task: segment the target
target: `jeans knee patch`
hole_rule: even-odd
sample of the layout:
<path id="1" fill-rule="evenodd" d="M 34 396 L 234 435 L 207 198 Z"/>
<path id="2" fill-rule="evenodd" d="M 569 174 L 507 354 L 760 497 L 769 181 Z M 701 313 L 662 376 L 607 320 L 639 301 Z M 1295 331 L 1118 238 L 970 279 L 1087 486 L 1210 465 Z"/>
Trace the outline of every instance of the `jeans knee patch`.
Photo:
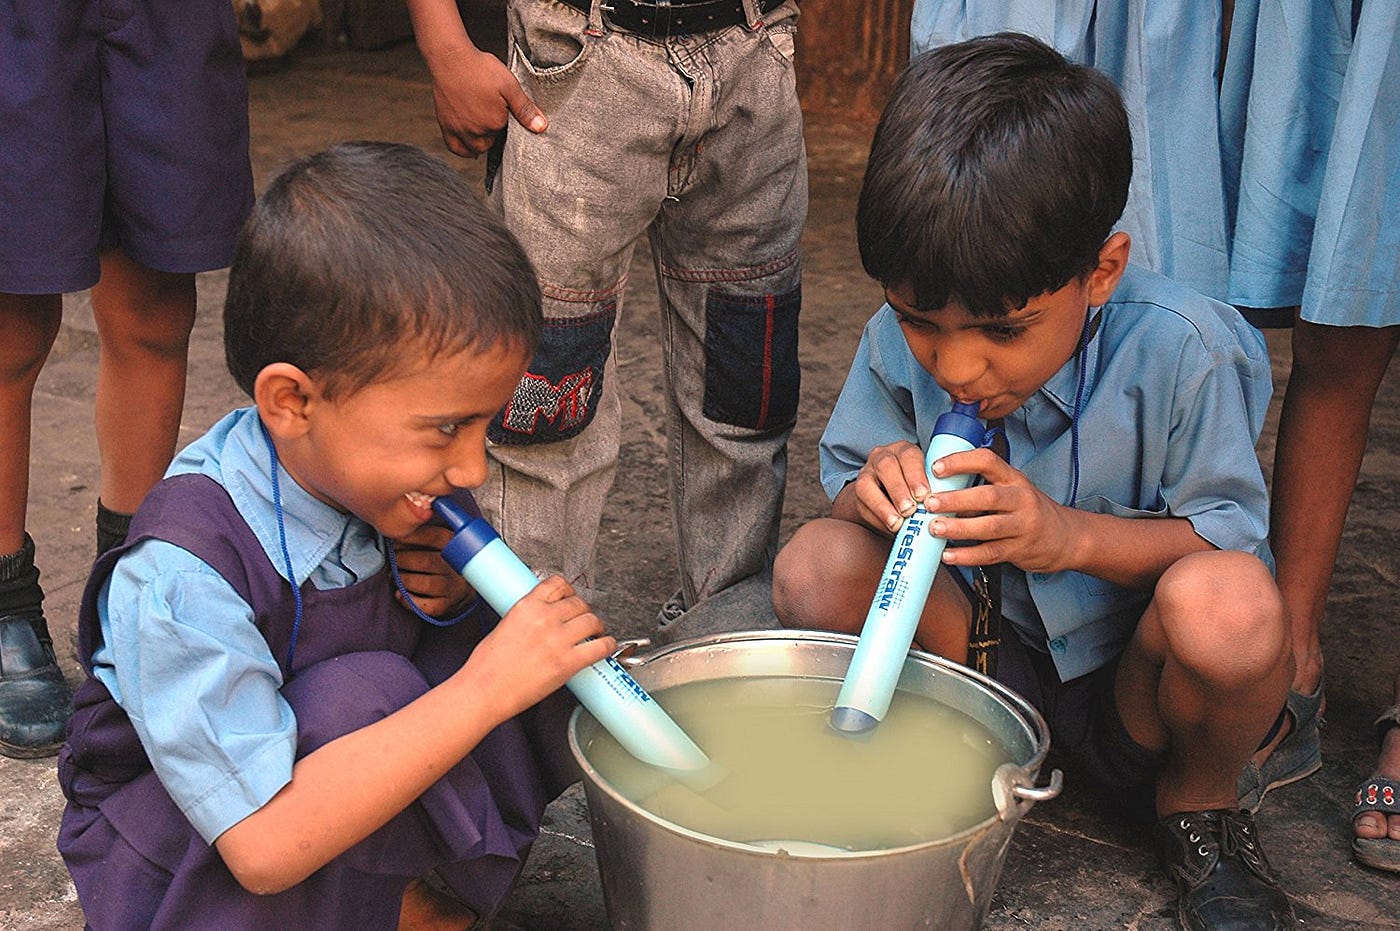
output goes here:
<path id="1" fill-rule="evenodd" d="M 774 294 L 735 294 L 712 288 L 706 297 L 704 415 L 717 422 L 758 430 L 789 426 L 795 421 L 799 397 L 800 375 L 797 347 L 801 293 L 800 284 L 785 292 Z"/>
<path id="2" fill-rule="evenodd" d="M 604 368 L 611 349 L 611 336 L 616 316 L 616 301 L 610 300 L 600 304 L 595 312 L 583 316 L 545 320 L 539 349 L 503 411 L 492 421 L 487 434 L 493 442 L 504 445 L 527 445 L 559 441 L 577 436 L 592 421 L 603 386 Z"/>

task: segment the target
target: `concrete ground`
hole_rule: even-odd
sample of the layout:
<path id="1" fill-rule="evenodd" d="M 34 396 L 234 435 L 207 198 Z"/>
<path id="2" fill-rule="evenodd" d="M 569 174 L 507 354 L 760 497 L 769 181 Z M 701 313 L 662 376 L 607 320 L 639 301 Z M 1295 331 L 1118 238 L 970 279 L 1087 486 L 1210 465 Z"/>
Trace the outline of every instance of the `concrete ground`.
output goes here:
<path id="1" fill-rule="evenodd" d="M 1325 629 L 1329 674 L 1323 769 L 1316 777 L 1270 794 L 1258 818 L 1265 845 L 1306 929 L 1400 929 L 1400 877 L 1359 868 L 1351 859 L 1348 817 L 1353 791 L 1376 759 L 1369 723 L 1384 704 L 1399 661 L 1391 602 L 1400 570 L 1400 510 L 1394 506 L 1400 474 L 1400 380 L 1393 376 L 1383 386 L 1374 417 L 1371 450 L 1364 464 L 1339 562 Z M 808 122 L 813 203 L 807 234 L 802 338 L 803 400 L 793 444 L 784 534 L 827 509 L 817 481 L 816 442 L 848 365 L 863 321 L 878 304 L 879 290 L 860 272 L 852 219 L 870 129 L 815 118 Z M 1097 815 L 1071 784 L 1060 798 L 1037 805 L 1015 833 L 986 928 L 1172 928 L 1172 887 L 1156 867 L 1144 838 Z M 253 157 L 260 187 L 279 162 L 337 140 L 369 137 L 415 143 L 447 157 L 438 137 L 426 76 L 411 45 L 380 52 L 299 52 L 287 63 L 259 71 L 251 80 Z M 673 553 L 665 488 L 659 363 L 655 353 L 656 303 L 648 258 L 638 255 L 618 349 L 627 426 L 618 481 L 599 544 L 602 580 L 612 594 L 604 614 L 620 635 L 650 635 L 656 610 L 673 589 Z M 67 645 L 93 548 L 97 461 L 91 421 L 97 343 L 85 295 L 73 295 L 60 341 L 40 380 L 36 401 L 29 529 L 37 540 L 55 641 Z M 0 760 L 0 928 L 23 931 L 80 928 L 83 920 L 68 876 L 53 848 L 62 802 L 51 761 Z M 547 931 L 608 928 L 582 795 L 577 786 L 555 803 L 523 879 L 494 927 Z M 193 440 L 226 410 L 244 402 L 223 368 L 220 328 L 224 275 L 203 275 L 181 440 Z M 1279 389 L 1287 375 L 1290 355 L 1285 333 L 1269 334 Z M 726 618 L 692 621 L 672 636 L 701 633 L 712 624 L 746 627 L 746 615 L 738 611 Z M 1266 467 L 1271 462 L 1278 398 L 1259 452 Z M 480 164 L 454 162 L 479 178 Z M 78 670 L 65 654 L 66 669 L 75 682 Z"/>

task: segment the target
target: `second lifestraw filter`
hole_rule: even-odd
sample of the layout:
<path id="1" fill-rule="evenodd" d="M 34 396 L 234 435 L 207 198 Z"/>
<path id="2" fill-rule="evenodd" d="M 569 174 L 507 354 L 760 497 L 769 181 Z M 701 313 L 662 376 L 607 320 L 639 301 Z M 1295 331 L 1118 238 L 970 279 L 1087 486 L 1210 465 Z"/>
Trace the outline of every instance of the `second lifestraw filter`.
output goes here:
<path id="1" fill-rule="evenodd" d="M 900 525 L 829 722 L 836 731 L 853 736 L 871 731 L 886 715 L 947 541 L 931 534 L 928 526 L 934 516 L 921 505 Z M 985 432 L 974 405 L 954 403 L 953 408 L 938 418 L 925 456 L 925 469 L 933 494 L 965 488 L 974 476 L 963 474 L 939 479 L 930 472 L 933 463 L 947 455 L 983 446 Z"/>
<path id="2" fill-rule="evenodd" d="M 694 773 L 709 767 L 711 761 L 619 663 L 610 656 L 579 671 L 565 683 L 584 706 L 627 751 L 644 762 L 681 773 Z M 539 580 L 506 545 L 486 519 L 472 516 L 453 500 L 438 497 L 432 506 L 455 534 L 441 553 L 448 564 L 462 574 L 478 593 L 502 617 L 513 605 L 537 586 Z"/>

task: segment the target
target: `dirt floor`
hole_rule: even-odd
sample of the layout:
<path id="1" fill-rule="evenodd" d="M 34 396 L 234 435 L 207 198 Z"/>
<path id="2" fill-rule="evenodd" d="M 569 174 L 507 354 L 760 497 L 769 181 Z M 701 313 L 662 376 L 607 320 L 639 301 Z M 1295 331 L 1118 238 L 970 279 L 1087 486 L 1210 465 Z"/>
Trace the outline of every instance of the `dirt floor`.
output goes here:
<path id="1" fill-rule="evenodd" d="M 1369 871 L 1352 863 L 1347 819 L 1355 786 L 1376 759 L 1369 724 L 1388 698 L 1397 663 L 1391 598 L 1400 575 L 1400 510 L 1394 507 L 1400 471 L 1400 380 L 1393 376 L 1383 386 L 1373 422 L 1372 444 L 1356 492 L 1325 627 L 1329 675 L 1323 771 L 1316 777 L 1270 795 L 1259 817 L 1264 842 L 1306 929 L 1400 928 L 1400 877 Z M 803 398 L 793 442 L 783 535 L 828 508 L 817 481 L 816 441 L 841 384 L 864 321 L 879 303 L 879 289 L 862 274 L 855 249 L 852 217 L 870 128 L 813 118 L 808 125 L 813 203 L 806 237 L 802 330 Z M 1172 888 L 1157 868 L 1142 836 L 1104 819 L 1071 784 L 1060 798 L 1036 806 L 1015 833 L 986 928 L 1172 928 Z M 659 362 L 655 350 L 656 303 L 649 258 L 639 249 L 617 349 L 626 422 L 621 468 L 599 542 L 601 583 L 610 593 L 606 618 L 624 636 L 651 635 L 656 610 L 674 589 L 674 551 L 665 488 Z M 411 45 L 375 52 L 303 50 L 251 78 L 253 156 L 259 186 L 281 161 L 341 139 L 368 138 L 413 142 L 448 158 L 437 134 L 426 76 Z M 30 530 L 37 542 L 56 642 L 67 644 L 92 548 L 98 462 L 90 423 L 97 343 L 85 295 L 71 295 L 60 343 L 41 377 L 35 411 Z M 27 931 L 82 927 L 81 911 L 53 843 L 61 807 L 52 761 L 0 760 L 0 928 Z M 554 805 L 521 884 L 493 927 L 558 931 L 608 928 L 586 812 L 577 786 Z M 224 275 L 203 275 L 182 438 L 191 441 L 227 410 L 245 402 L 223 369 L 220 324 Z M 1286 333 L 1269 334 L 1279 395 L 1290 364 Z M 708 626 L 747 626 L 738 608 L 730 618 L 712 618 L 671 635 L 702 634 Z M 1277 399 L 1259 453 L 1267 469 L 1272 458 Z M 455 161 L 466 172 L 479 178 L 480 164 Z"/>

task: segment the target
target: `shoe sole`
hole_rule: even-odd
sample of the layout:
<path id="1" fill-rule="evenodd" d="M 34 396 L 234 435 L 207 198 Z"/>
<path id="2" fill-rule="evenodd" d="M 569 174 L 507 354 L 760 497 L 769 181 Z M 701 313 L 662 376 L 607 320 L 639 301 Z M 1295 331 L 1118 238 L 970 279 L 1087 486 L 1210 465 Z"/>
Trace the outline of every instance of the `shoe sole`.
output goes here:
<path id="1" fill-rule="evenodd" d="M 15 745 L 0 740 L 0 756 L 16 759 L 37 759 L 56 755 L 63 746 L 62 742 L 50 745 L 31 746 Z"/>

